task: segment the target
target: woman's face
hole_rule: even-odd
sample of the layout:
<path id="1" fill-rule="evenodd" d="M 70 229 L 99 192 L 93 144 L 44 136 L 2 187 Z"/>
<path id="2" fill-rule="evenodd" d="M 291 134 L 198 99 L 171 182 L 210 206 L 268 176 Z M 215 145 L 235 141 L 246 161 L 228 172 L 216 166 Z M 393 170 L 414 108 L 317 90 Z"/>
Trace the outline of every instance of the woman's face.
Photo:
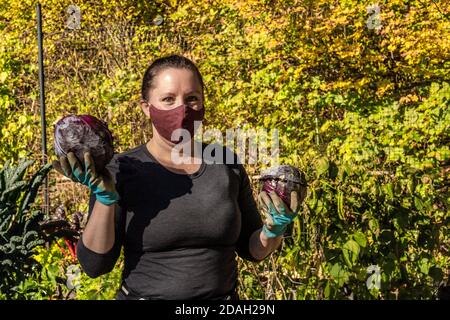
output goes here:
<path id="1" fill-rule="evenodd" d="M 158 109 L 170 110 L 184 104 L 191 107 L 196 110 L 202 109 L 203 105 L 202 89 L 199 80 L 192 71 L 185 69 L 168 68 L 160 72 L 155 78 L 153 88 L 150 89 L 149 96 L 149 104 L 153 104 Z"/>

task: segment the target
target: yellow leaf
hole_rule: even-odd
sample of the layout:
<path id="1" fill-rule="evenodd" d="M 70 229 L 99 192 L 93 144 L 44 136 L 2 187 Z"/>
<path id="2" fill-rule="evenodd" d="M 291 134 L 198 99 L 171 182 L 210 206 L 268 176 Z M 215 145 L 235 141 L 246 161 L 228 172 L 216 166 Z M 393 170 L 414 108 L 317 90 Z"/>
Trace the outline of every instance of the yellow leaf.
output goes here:
<path id="1" fill-rule="evenodd" d="M 21 115 L 18 120 L 18 123 L 21 125 L 25 124 L 27 121 L 27 120 L 26 116 L 22 115 Z"/>

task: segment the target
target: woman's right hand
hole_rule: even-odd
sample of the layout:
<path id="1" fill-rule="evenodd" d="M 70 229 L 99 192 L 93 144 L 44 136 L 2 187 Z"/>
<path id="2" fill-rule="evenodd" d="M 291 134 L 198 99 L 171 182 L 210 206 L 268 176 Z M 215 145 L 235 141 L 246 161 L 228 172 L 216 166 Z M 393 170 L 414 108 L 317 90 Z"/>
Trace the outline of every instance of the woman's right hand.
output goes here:
<path id="1" fill-rule="evenodd" d="M 72 181 L 80 183 L 87 186 L 95 195 L 97 200 L 103 204 L 108 205 L 112 205 L 118 201 L 119 197 L 117 190 L 116 190 L 114 181 L 110 173 L 106 168 L 101 174 L 96 172 L 95 168 L 95 164 L 93 159 L 89 152 L 84 152 L 84 170 L 73 152 L 70 152 L 65 156 L 60 157 L 59 161 L 53 161 L 52 165 L 55 170 L 72 180 Z"/>

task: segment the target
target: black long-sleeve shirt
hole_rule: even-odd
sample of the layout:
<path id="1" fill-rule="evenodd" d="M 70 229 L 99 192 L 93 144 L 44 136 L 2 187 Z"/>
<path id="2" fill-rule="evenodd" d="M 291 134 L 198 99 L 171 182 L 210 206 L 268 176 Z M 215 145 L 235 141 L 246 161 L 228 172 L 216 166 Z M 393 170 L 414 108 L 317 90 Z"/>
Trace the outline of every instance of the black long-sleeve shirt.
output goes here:
<path id="1" fill-rule="evenodd" d="M 249 252 L 249 239 L 253 232 L 262 227 L 262 222 L 253 197 L 248 176 L 242 164 L 237 163 L 238 157 L 227 148 L 213 144 L 202 144 L 203 160 L 200 168 L 195 174 L 179 174 L 169 171 L 157 161 L 144 144 L 129 151 L 115 155 L 107 167 L 115 180 L 120 199 L 116 207 L 116 236 L 113 248 L 105 254 L 98 254 L 85 247 L 81 237 L 78 243 L 77 252 L 79 261 L 83 269 L 89 276 L 94 277 L 110 272 L 114 267 L 123 245 L 125 259 L 122 279 L 130 291 L 139 296 L 154 299 L 208 299 L 223 296 L 233 291 L 237 284 L 237 270 L 236 253 L 244 259 L 255 261 Z M 89 210 L 90 216 L 95 202 L 95 196 L 91 194 Z M 223 154 L 222 161 L 213 163 L 219 154 Z"/>

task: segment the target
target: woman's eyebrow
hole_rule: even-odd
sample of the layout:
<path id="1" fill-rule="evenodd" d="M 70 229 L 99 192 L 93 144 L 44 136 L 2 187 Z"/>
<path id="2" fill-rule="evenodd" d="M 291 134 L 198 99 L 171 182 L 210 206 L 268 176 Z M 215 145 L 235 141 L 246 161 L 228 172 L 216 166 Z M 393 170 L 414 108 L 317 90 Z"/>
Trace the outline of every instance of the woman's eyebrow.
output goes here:
<path id="1" fill-rule="evenodd" d="M 192 90 L 194 91 L 191 91 L 185 94 L 188 95 L 194 93 L 200 94 L 200 92 L 196 90 Z M 175 93 L 171 92 L 167 92 L 163 93 L 163 95 L 176 95 Z"/>

